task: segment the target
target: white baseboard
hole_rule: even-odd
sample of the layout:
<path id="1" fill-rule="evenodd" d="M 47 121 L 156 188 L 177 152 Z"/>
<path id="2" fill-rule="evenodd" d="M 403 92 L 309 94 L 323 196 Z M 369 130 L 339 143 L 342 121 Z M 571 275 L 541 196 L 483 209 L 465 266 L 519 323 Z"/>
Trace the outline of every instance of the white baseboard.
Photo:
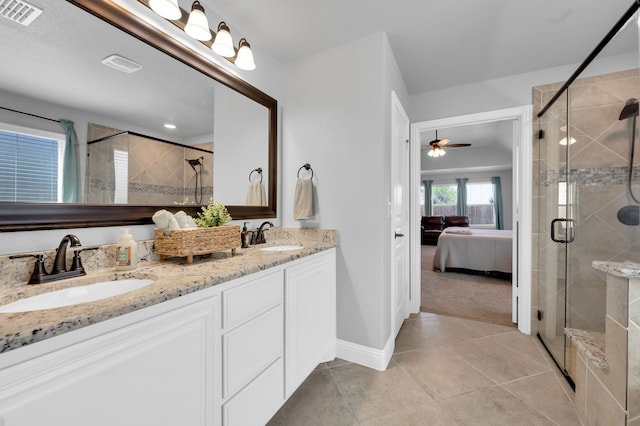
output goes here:
<path id="1" fill-rule="evenodd" d="M 337 340 L 336 352 L 336 356 L 341 359 L 381 371 L 385 371 L 391 359 L 395 345 L 395 339 L 391 336 L 382 350 L 372 348 L 345 341 L 341 340 Z"/>

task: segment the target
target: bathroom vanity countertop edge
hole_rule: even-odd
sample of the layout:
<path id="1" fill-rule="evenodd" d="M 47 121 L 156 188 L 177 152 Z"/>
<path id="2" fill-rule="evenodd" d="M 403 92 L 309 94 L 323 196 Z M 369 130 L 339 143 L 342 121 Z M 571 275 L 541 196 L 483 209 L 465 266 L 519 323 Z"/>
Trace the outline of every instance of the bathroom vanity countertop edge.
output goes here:
<path id="1" fill-rule="evenodd" d="M 117 272 L 119 279 L 138 278 L 149 276 L 157 277 L 153 285 L 124 294 L 92 302 L 58 308 L 29 312 L 0 314 L 0 354 L 5 352 L 74 330 L 94 324 L 211 287 L 336 247 L 336 238 L 324 238 L 318 241 L 290 239 L 274 240 L 264 245 L 258 245 L 245 249 L 238 249 L 236 255 L 232 256 L 230 252 L 217 253 L 208 258 L 197 259 L 191 264 L 186 264 L 184 258 L 171 258 L 165 261 L 145 262 L 133 271 L 123 271 Z M 80 285 L 77 280 L 71 279 L 33 286 L 23 286 L 17 296 L 14 287 L 0 291 L 0 305 L 56 289 Z M 301 249 L 289 251 L 264 251 L 259 249 L 278 245 L 302 245 Z M 112 268 L 90 273 L 86 278 L 113 277 L 116 272 Z"/>

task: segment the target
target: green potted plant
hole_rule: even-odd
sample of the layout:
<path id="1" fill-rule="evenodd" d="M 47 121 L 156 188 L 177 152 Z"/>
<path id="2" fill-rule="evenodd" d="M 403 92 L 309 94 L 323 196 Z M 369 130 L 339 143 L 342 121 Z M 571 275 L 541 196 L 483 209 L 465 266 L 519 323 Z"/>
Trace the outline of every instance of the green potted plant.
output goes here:
<path id="1" fill-rule="evenodd" d="M 224 225 L 232 220 L 232 218 L 228 212 L 224 204 L 220 202 L 216 202 L 211 198 L 208 205 L 201 208 L 202 212 L 198 212 L 197 217 L 193 219 L 199 227 L 212 227 Z"/>

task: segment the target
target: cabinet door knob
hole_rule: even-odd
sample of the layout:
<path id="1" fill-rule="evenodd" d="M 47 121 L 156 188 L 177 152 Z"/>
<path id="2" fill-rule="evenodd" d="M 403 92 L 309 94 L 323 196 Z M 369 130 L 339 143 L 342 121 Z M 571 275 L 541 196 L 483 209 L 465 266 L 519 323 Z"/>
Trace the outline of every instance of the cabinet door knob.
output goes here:
<path id="1" fill-rule="evenodd" d="M 404 237 L 404 234 L 396 232 L 395 231 L 395 236 L 393 237 L 397 238 L 400 237 Z"/>

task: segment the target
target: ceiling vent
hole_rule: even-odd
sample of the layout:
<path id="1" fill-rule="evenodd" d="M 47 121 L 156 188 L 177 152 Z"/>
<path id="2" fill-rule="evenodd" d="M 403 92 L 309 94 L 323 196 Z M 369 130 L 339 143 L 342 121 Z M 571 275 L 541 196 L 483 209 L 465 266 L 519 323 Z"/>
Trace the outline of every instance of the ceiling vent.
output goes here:
<path id="1" fill-rule="evenodd" d="M 122 72 L 128 73 L 132 73 L 142 69 L 142 65 L 135 62 L 119 55 L 113 54 L 103 59 L 102 63 L 108 66 L 118 70 Z"/>
<path id="2" fill-rule="evenodd" d="M 28 27 L 33 21 L 44 11 L 22 0 L 0 0 L 0 16 Z"/>

